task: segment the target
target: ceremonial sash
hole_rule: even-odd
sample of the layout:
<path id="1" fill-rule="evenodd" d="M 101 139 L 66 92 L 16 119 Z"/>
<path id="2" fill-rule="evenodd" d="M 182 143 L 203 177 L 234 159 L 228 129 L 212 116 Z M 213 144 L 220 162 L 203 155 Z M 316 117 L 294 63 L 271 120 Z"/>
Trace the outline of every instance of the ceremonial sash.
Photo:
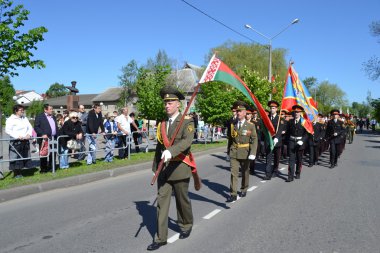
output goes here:
<path id="1" fill-rule="evenodd" d="M 157 130 L 157 137 L 158 141 L 164 145 L 166 149 L 170 147 L 170 141 L 167 135 L 166 130 L 166 122 L 162 120 L 161 124 L 158 125 Z M 196 164 L 192 153 L 191 152 L 187 155 L 181 153 L 177 156 L 171 159 L 170 161 L 181 161 L 183 162 L 192 168 L 192 173 L 194 173 L 197 171 L 196 166 Z"/>

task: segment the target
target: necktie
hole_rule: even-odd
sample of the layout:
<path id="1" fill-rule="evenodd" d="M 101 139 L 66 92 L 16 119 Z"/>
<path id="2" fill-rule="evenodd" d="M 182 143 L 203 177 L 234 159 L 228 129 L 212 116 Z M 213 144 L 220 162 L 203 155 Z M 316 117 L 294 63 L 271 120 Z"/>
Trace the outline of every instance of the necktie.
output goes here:
<path id="1" fill-rule="evenodd" d="M 238 128 L 239 130 L 241 127 L 241 123 L 242 125 L 241 121 L 239 121 Z"/>
<path id="2" fill-rule="evenodd" d="M 170 127 L 171 129 L 172 123 L 172 119 L 169 119 L 168 123 L 167 132 L 168 134 Z"/>

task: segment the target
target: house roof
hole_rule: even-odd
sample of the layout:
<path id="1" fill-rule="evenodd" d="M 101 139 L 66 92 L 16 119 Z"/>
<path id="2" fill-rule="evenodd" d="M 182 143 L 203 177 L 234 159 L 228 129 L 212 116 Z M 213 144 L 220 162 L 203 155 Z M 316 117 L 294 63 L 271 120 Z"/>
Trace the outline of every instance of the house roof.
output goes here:
<path id="1" fill-rule="evenodd" d="M 92 99 L 92 102 L 100 102 L 115 101 L 119 100 L 122 92 L 122 87 L 113 87 L 108 89 L 102 93 L 97 95 L 97 96 Z"/>
<path id="2" fill-rule="evenodd" d="M 55 106 L 62 106 L 67 104 L 67 96 L 59 96 L 61 97 L 50 98 L 46 100 L 44 100 L 44 103 L 48 104 L 54 107 Z M 92 99 L 98 95 L 96 94 L 84 94 L 80 95 L 76 95 L 79 97 L 79 104 L 87 105 L 91 105 L 93 104 Z"/>

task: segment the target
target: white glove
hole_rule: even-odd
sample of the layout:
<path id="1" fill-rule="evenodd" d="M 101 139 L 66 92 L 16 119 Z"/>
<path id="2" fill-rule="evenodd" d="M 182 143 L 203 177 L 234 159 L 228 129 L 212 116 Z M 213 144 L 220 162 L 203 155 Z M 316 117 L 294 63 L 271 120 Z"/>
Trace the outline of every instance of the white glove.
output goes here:
<path id="1" fill-rule="evenodd" d="M 250 160 L 255 160 L 255 155 L 249 155 L 248 158 Z"/>
<path id="2" fill-rule="evenodd" d="M 303 145 L 303 141 L 297 141 L 297 144 L 301 146 Z"/>
<path id="3" fill-rule="evenodd" d="M 337 136 L 337 133 L 334 133 L 334 136 Z"/>
<path id="4" fill-rule="evenodd" d="M 162 154 L 161 159 L 164 159 L 164 163 L 165 162 L 169 161 L 172 157 L 172 156 L 169 150 L 165 150 Z"/>
<path id="5" fill-rule="evenodd" d="M 273 141 L 273 142 L 275 146 L 278 142 L 278 138 L 274 138 Z"/>
<path id="6" fill-rule="evenodd" d="M 227 155 L 226 157 L 226 161 L 230 161 L 230 155 Z"/>

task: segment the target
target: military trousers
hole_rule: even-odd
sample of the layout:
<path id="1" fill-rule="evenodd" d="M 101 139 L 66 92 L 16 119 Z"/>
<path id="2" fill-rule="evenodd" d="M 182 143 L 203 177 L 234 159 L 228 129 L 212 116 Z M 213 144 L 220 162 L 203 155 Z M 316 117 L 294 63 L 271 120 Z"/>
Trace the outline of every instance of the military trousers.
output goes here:
<path id="1" fill-rule="evenodd" d="M 302 162 L 303 154 L 304 150 L 300 150 L 300 146 L 295 143 L 290 143 L 293 145 L 289 145 L 288 152 L 289 150 L 289 158 L 288 177 L 289 179 L 293 179 L 294 175 L 294 172 L 295 172 L 296 175 L 300 175 L 302 170 Z M 294 166 L 297 169 L 294 171 Z"/>
<path id="2" fill-rule="evenodd" d="M 268 150 L 266 160 L 266 176 L 271 177 L 274 172 L 278 172 L 280 159 L 281 153 L 281 147 L 274 147 L 274 148 L 272 151 Z M 273 168 L 272 166 L 272 159 L 273 161 Z"/>
<path id="3" fill-rule="evenodd" d="M 230 162 L 231 166 L 230 190 L 231 196 L 237 196 L 237 191 L 239 168 L 241 167 L 242 176 L 241 187 L 241 192 L 246 192 L 248 188 L 249 184 L 249 170 L 250 160 L 246 159 L 241 159 L 231 158 Z"/>
<path id="4" fill-rule="evenodd" d="M 330 164 L 335 165 L 336 165 L 338 160 L 338 156 L 340 155 L 341 151 L 340 152 L 341 147 L 341 143 L 330 142 Z"/>
<path id="5" fill-rule="evenodd" d="M 192 228 L 193 224 L 193 216 L 191 202 L 188 193 L 190 178 L 184 179 L 183 180 L 169 181 L 163 179 L 159 177 L 158 182 L 157 209 L 157 234 L 154 242 L 166 242 L 168 234 L 168 217 L 170 205 L 170 202 L 173 191 L 175 196 L 177 213 L 177 222 L 182 232 L 183 231 L 187 231 Z"/>

